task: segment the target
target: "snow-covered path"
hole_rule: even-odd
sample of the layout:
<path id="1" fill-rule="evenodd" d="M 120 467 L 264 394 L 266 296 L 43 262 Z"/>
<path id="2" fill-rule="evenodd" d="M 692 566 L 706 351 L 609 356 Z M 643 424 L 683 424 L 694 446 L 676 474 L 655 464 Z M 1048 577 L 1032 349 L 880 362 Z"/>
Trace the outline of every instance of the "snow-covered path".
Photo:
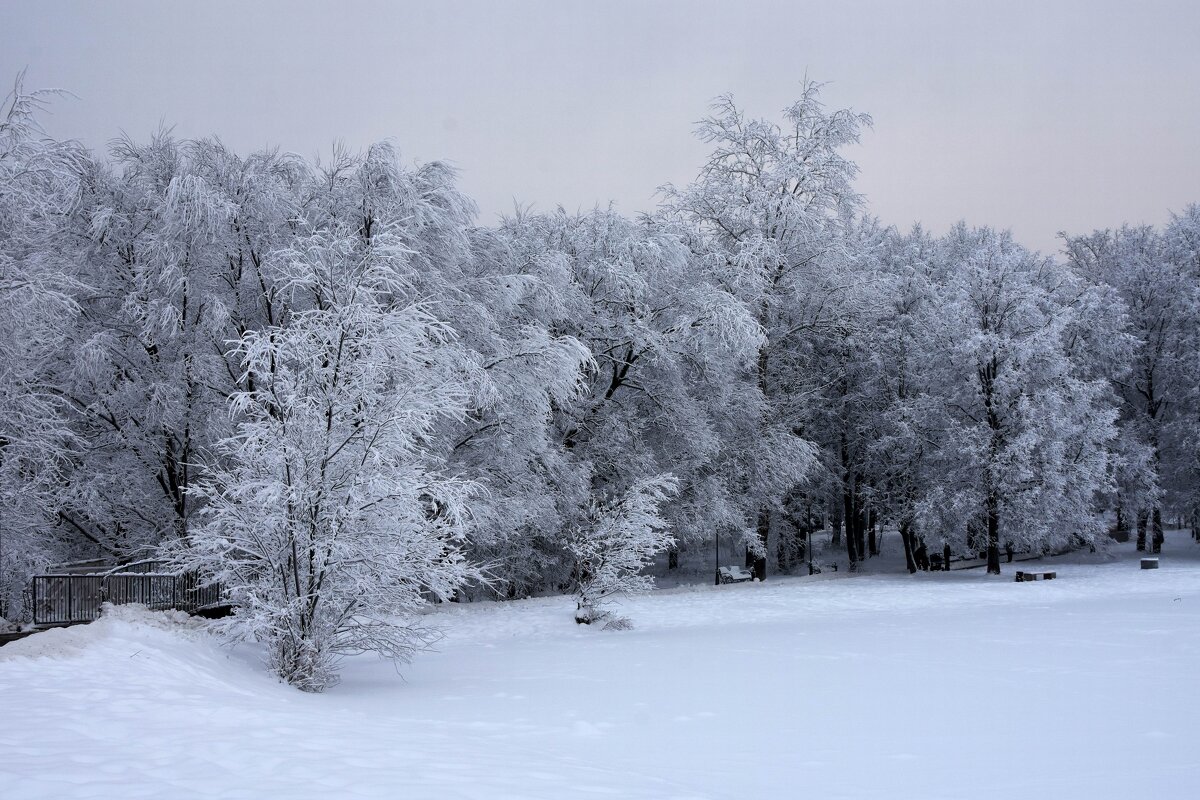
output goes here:
<path id="1" fill-rule="evenodd" d="M 1162 570 L 1141 572 L 1130 552 L 1110 564 L 1055 564 L 1059 580 L 1021 585 L 974 571 L 951 574 L 864 576 L 831 580 L 775 579 L 765 584 L 669 590 L 628 601 L 624 610 L 638 625 L 632 632 L 580 630 L 565 598 L 452 607 L 437 614 L 448 635 L 438 652 L 421 656 L 399 677 L 389 665 L 365 657 L 347 663 L 342 684 L 321 697 L 279 686 L 262 671 L 252 648 L 219 648 L 202 632 L 147 624 L 147 616 L 127 613 L 87 626 L 41 634 L 0 650 L 0 797 L 445 798 L 837 798 L 995 798 L 1026 795 L 1062 798 L 1192 798 L 1200 785 L 1200 700 L 1193 687 L 1200 662 L 1200 554 L 1181 537 L 1169 540 Z"/>

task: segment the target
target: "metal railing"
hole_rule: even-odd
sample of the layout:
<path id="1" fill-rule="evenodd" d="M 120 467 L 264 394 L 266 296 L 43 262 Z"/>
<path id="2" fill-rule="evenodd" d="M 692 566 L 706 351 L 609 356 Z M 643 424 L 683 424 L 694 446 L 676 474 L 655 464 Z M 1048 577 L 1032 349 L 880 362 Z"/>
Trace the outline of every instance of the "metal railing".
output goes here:
<path id="1" fill-rule="evenodd" d="M 103 604 L 141 603 L 154 610 L 175 609 L 193 613 L 224 603 L 220 585 L 204 585 L 193 572 L 179 575 L 158 573 L 121 573 L 96 575 L 39 575 L 32 579 L 33 620 L 35 624 L 69 624 L 92 621 L 98 618 Z"/>

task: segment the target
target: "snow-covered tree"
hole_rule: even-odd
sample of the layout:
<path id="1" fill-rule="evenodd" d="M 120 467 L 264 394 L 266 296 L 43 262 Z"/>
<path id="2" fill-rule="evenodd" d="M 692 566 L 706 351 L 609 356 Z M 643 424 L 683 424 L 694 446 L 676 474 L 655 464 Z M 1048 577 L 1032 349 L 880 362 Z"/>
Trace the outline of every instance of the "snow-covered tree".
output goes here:
<path id="1" fill-rule="evenodd" d="M 62 486 L 79 443 L 68 427 L 68 408 L 55 376 L 55 367 L 65 360 L 69 334 L 78 311 L 76 296 L 80 288 L 75 277 L 79 256 L 66 235 L 69 220 L 78 200 L 77 168 L 84 155 L 76 145 L 48 140 L 35 117 L 54 92 L 24 90 L 22 76 L 18 76 L 13 90 L 0 104 L 0 617 L 20 618 L 27 615 L 20 598 L 29 576 L 66 552 L 62 536 L 53 527 L 63 497 Z"/>
<path id="2" fill-rule="evenodd" d="M 408 295 L 411 250 L 382 223 L 367 240 L 356 227 L 319 229 L 269 258 L 269 267 L 291 310 L 280 324 L 246 333 L 236 347 L 244 363 L 243 389 L 232 397 L 235 433 L 220 443 L 221 461 L 195 492 L 207 502 L 202 521 L 177 548 L 179 560 L 225 586 L 239 607 L 230 628 L 267 643 L 272 670 L 300 689 L 318 692 L 335 681 L 338 656 L 367 650 L 404 661 L 432 637 L 412 616 L 432 599 L 448 599 L 464 581 L 479 576 L 462 555 L 471 482 L 444 476 L 441 455 L 429 447 L 438 422 L 447 417 L 462 418 L 471 398 L 468 363 L 448 328 Z"/>
<path id="3" fill-rule="evenodd" d="M 1020 549 L 1044 549 L 1092 539 L 1100 530 L 1097 497 L 1110 489 L 1117 408 L 1101 364 L 1124 345 L 1121 310 L 1103 302 L 1095 287 L 1077 279 L 1068 268 L 1024 250 L 1008 234 L 959 226 L 938 244 L 935 297 L 928 306 L 924 344 L 927 408 L 934 417 L 927 426 L 938 431 L 937 447 L 928 455 L 936 472 L 918 503 L 918 526 L 925 536 L 941 536 L 961 549 L 986 549 L 989 573 L 1000 573 L 999 551 L 1002 541 Z"/>
<path id="4" fill-rule="evenodd" d="M 734 539 L 761 580 L 772 548 L 786 571 L 805 533 L 824 515 L 853 565 L 876 550 L 873 532 L 885 522 L 898 526 L 910 570 L 927 564 L 927 546 L 987 551 L 994 571 L 1001 542 L 1038 549 L 1091 539 L 1104 503 L 1158 549 L 1166 512 L 1200 520 L 1200 209 L 1191 206 L 1163 229 L 1129 228 L 1069 239 L 1066 266 L 1025 251 L 1007 235 L 960 226 L 938 241 L 918 229 L 902 237 L 864 214 L 847 151 L 871 120 L 850 110 L 827 110 L 812 82 L 778 122 L 750 118 L 726 96 L 697 130 L 712 153 L 687 189 L 667 188 L 661 212 L 631 220 L 610 208 L 580 214 L 519 212 L 494 227 L 481 227 L 451 168 L 439 161 L 407 167 L 387 143 L 313 163 L 269 149 L 241 157 L 217 140 L 180 141 L 164 131 L 145 143 L 120 138 L 105 158 L 43 136 L 34 115 L 48 95 L 24 92 L 19 85 L 0 108 L 0 613 L 10 613 L 30 572 L 55 559 L 92 552 L 121 560 L 168 550 L 176 559 L 228 584 L 242 605 L 233 627 L 268 642 L 276 671 L 306 689 L 329 684 L 339 654 L 369 648 L 402 658 L 426 641 L 411 614 L 428 599 L 577 592 L 582 621 L 604 618 L 610 594 L 646 586 L 655 556 L 667 547 L 666 568 Z M 484 563 L 491 580 L 464 588 Z"/>
<path id="5" fill-rule="evenodd" d="M 454 302 L 440 305 L 460 335 L 460 343 L 471 351 L 482 383 L 477 401 L 464 418 L 445 427 L 451 469 L 475 478 L 484 489 L 474 507 L 475 533 L 471 541 L 473 557 L 491 564 L 497 580 L 492 589 L 506 597 L 524 596 L 547 587 L 563 587 L 566 579 L 558 535 L 570 497 L 577 497 L 577 471 L 567 462 L 553 419 L 556 409 L 570 407 L 585 390 L 585 377 L 593 362 L 585 345 L 553 323 L 559 309 L 561 287 L 549 277 L 524 270 L 506 237 L 495 231 L 475 231 L 473 245 L 475 262 L 462 271 Z"/>
<path id="6" fill-rule="evenodd" d="M 280 312 L 260 264 L 266 253 L 287 244 L 304 174 L 294 160 L 267 153 L 240 160 L 217 142 L 181 142 L 162 132 L 143 145 L 124 138 L 113 145 L 111 164 L 92 159 L 81 172 L 82 199 L 73 234 L 87 254 L 80 272 L 91 289 L 80 297 L 81 315 L 73 336 L 73 358 L 64 368 L 63 387 L 74 408 L 74 427 L 88 443 L 67 486 L 64 525 L 114 559 L 146 557 L 165 539 L 185 535 L 197 502 L 187 491 L 197 477 L 195 465 L 212 461 L 214 442 L 228 434 L 227 399 L 238 387 L 240 367 L 227 345 L 246 331 L 269 325 Z"/>
<path id="7" fill-rule="evenodd" d="M 661 505 L 677 490 L 677 481 L 670 474 L 637 481 L 621 496 L 614 501 L 593 504 L 570 539 L 570 549 L 576 560 L 576 622 L 583 624 L 605 623 L 605 627 L 626 628 L 630 624 L 627 618 L 613 616 L 608 604 L 614 596 L 645 591 L 653 587 L 653 578 L 643 572 L 651 559 L 674 544 L 668 524 L 661 514 Z"/>
<path id="8" fill-rule="evenodd" d="M 873 466 L 880 502 L 898 529 L 909 572 L 929 568 L 928 551 L 916 525 L 918 500 L 936 478 L 936 463 L 929 457 L 937 441 L 937 414 L 931 411 L 937 400 L 929 393 L 932 378 L 924 355 L 929 322 L 935 315 L 934 239 L 917 226 L 909 234 L 888 236 L 880 261 L 876 329 L 870 332 L 868 358 L 874 366 L 875 384 L 881 391 L 884 402 L 877 421 L 877 436 L 867 447 L 868 463 Z"/>
<path id="9" fill-rule="evenodd" d="M 843 231 L 861 203 L 851 184 L 858 168 L 842 153 L 871 122 L 867 116 L 847 110 L 827 111 L 820 100 L 820 84 L 805 82 L 800 99 L 784 111 L 781 123 L 747 118 L 728 95 L 715 101 L 712 115 L 701 122 L 697 134 L 714 148 L 696 181 L 685 190 L 666 189 L 669 209 L 696 232 L 698 248 L 712 253 L 716 281 L 750 308 L 765 335 L 754 360 L 756 385 L 763 398 L 759 426 L 761 441 L 774 443 L 759 453 L 760 480 L 751 480 L 749 490 L 758 499 L 752 535 L 746 538 L 747 554 L 760 580 L 766 576 L 766 552 L 773 510 L 780 508 L 785 495 L 809 476 L 813 464 L 812 451 L 795 432 L 801 429 L 792 415 L 816 377 L 806 364 L 812 333 L 837 329 L 846 291 L 852 287 L 843 268 L 850 260 Z M 789 437 L 798 446 L 783 446 Z"/>
<path id="10" fill-rule="evenodd" d="M 1166 471 L 1166 480 L 1170 497 L 1178 514 L 1190 522 L 1194 538 L 1200 541 L 1200 205 L 1192 204 L 1172 219 L 1163 232 L 1167 257 L 1179 272 L 1187 277 L 1186 292 L 1192 303 L 1191 309 L 1183 313 L 1178 321 L 1186 330 L 1181 336 L 1186 348 L 1180 371 L 1187 375 L 1184 382 L 1185 390 L 1173 419 L 1164 426 L 1165 438 L 1171 442 L 1170 463 Z"/>
<path id="11" fill-rule="evenodd" d="M 592 359 L 581 394 L 553 405 L 557 438 L 539 460 L 556 481 L 559 527 L 533 534 L 541 562 L 557 563 L 555 584 L 569 583 L 574 560 L 565 546 L 571 531 L 594 523 L 581 518 L 582 511 L 628 491 L 634 484 L 670 472 L 679 481 L 679 491 L 662 508 L 682 548 L 712 541 L 713 536 L 751 532 L 758 498 L 746 489 L 750 479 L 772 480 L 770 446 L 786 449 L 793 442 L 763 438 L 758 427 L 763 402 L 751 367 L 763 334 L 743 302 L 714 281 L 704 257 L 688 250 L 675 227 L 650 219 L 632 222 L 608 210 L 582 214 L 519 215 L 505 227 L 519 258 L 542 285 L 554 287 L 555 306 L 544 309 L 551 329 L 585 345 Z"/>
<path id="12" fill-rule="evenodd" d="M 1200 267 L 1196 259 L 1196 243 L 1200 226 L 1200 214 L 1194 206 L 1161 233 L 1149 227 L 1129 227 L 1066 239 L 1070 260 L 1078 271 L 1112 288 L 1126 307 L 1130 330 L 1137 343 L 1125 369 L 1113 373 L 1123 399 L 1121 420 L 1122 450 L 1126 453 L 1116 505 L 1120 527 L 1127 529 L 1136 518 L 1139 549 L 1160 550 L 1163 539 L 1163 505 L 1170 504 L 1182 511 L 1195 507 L 1190 468 L 1195 462 L 1196 387 L 1200 382 L 1200 366 L 1196 355 L 1200 346 Z"/>
<path id="13" fill-rule="evenodd" d="M 890 400 L 888 383 L 884 378 L 890 365 L 884 354 L 894 342 L 889 320 L 892 282 L 883 275 L 881 257 L 890 232 L 869 217 L 844 226 L 838 275 L 844 286 L 828 298 L 823 317 L 809 327 L 796 351 L 781 354 L 781 360 L 788 359 L 796 390 L 789 403 L 789 415 L 794 427 L 819 446 L 821 468 L 807 493 L 817 496 L 824 495 L 832 507 L 832 518 L 844 522 L 846 554 L 851 571 L 864 559 L 878 552 L 878 530 L 881 513 L 885 511 L 882 467 L 875 446 L 882 434 L 883 414 Z"/>

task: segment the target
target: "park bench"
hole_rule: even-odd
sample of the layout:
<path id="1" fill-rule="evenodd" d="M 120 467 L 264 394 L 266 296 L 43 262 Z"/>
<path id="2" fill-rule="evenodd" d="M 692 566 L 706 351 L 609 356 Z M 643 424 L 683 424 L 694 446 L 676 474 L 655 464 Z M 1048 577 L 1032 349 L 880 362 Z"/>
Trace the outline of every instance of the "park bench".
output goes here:
<path id="1" fill-rule="evenodd" d="M 723 566 L 718 568 L 717 574 L 718 584 L 728 584 L 746 582 L 752 581 L 754 577 L 752 572 L 742 567 L 736 566 Z"/>
<path id="2" fill-rule="evenodd" d="M 1015 578 L 1016 582 L 1024 582 L 1040 580 L 1050 580 L 1056 578 L 1056 572 L 1052 571 L 1017 571 Z"/>

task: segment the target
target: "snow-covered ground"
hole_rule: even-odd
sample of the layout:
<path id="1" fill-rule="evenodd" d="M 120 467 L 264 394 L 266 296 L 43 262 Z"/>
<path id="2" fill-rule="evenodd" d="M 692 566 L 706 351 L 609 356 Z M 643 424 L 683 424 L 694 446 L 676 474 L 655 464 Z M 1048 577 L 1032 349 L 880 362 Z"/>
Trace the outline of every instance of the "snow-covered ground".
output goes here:
<path id="1" fill-rule="evenodd" d="M 39 634 L 0 649 L 0 798 L 554 798 L 1012 798 L 1192 798 L 1200 796 L 1200 691 L 1200 552 L 1183 534 L 1172 534 L 1159 571 L 1141 571 L 1128 546 L 1112 561 L 1067 557 L 1044 563 L 1060 575 L 1054 582 L 1014 584 L 1010 564 L 998 580 L 978 570 L 914 576 L 900 574 L 773 579 L 765 584 L 670 589 L 624 603 L 637 629 L 608 633 L 574 625 L 568 598 L 448 607 L 435 615 L 448 634 L 437 652 L 422 655 L 399 676 L 391 666 L 366 656 L 347 662 L 342 685 L 315 697 L 277 684 L 263 671 L 253 647 L 223 648 L 197 625 L 126 609 L 95 624 Z"/>

